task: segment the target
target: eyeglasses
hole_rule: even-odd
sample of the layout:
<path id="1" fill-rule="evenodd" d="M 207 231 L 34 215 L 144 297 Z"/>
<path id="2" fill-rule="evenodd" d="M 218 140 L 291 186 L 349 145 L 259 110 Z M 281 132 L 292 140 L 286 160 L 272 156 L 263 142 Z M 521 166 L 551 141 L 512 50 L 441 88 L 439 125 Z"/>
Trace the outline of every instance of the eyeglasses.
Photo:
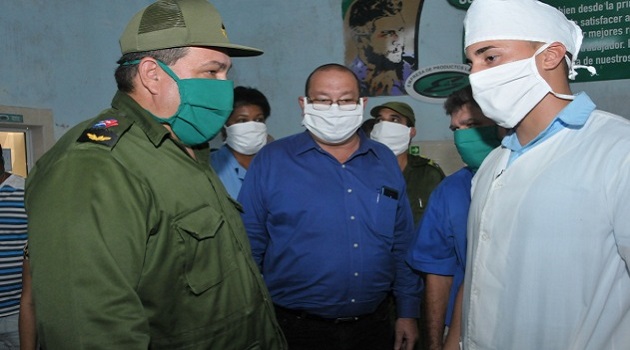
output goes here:
<path id="1" fill-rule="evenodd" d="M 359 104 L 360 100 L 348 99 L 342 99 L 335 101 L 328 99 L 312 99 L 307 97 L 307 102 L 312 104 L 313 108 L 317 110 L 325 111 L 330 109 L 333 104 L 337 104 L 340 110 L 349 111 L 355 110 Z"/>

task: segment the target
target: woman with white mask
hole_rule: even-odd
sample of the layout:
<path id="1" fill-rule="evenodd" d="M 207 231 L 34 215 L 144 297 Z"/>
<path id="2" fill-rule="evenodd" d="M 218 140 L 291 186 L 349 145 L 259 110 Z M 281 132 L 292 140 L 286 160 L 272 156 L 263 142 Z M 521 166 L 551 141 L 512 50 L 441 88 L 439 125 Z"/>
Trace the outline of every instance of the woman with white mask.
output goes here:
<path id="1" fill-rule="evenodd" d="M 370 134 L 370 138 L 387 146 L 392 150 L 397 157 L 398 163 L 407 184 L 407 193 L 412 209 L 415 224 L 417 225 L 421 218 L 430 194 L 433 190 L 445 176 L 442 170 L 437 163 L 430 159 L 423 157 L 418 154 L 410 154 L 409 149 L 410 142 L 416 134 L 414 110 L 407 104 L 402 102 L 389 102 L 372 108 L 370 114 L 377 120 Z"/>
<path id="2" fill-rule="evenodd" d="M 239 86 L 234 89 L 234 108 L 221 132 L 224 139 L 224 145 L 211 153 L 210 158 L 211 165 L 232 197 L 236 199 L 250 163 L 258 151 L 269 141 L 270 137 L 267 132 L 266 121 L 270 114 L 270 106 L 265 96 L 259 90 L 252 88 Z"/>

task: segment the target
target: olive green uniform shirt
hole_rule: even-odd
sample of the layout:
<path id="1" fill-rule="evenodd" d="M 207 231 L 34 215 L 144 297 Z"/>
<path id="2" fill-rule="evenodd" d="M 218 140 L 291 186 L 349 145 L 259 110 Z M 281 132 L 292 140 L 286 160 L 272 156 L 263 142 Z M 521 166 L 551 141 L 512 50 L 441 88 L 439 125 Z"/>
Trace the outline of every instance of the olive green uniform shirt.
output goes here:
<path id="1" fill-rule="evenodd" d="M 26 202 L 29 219 L 29 246 L 38 335 L 42 345 L 49 349 L 286 349 L 286 343 L 275 318 L 272 304 L 261 276 L 251 256 L 251 250 L 239 213 L 240 206 L 231 200 L 218 178 L 208 165 L 208 149 L 196 149 L 196 160 L 187 155 L 182 145 L 170 138 L 168 131 L 126 94 L 118 92 L 112 103 L 112 108 L 70 130 L 39 161 L 27 180 Z"/>
<path id="2" fill-rule="evenodd" d="M 421 219 L 429 199 L 430 194 L 446 175 L 436 162 L 427 158 L 415 155 L 409 154 L 407 165 L 403 171 L 403 175 L 407 185 L 407 194 L 411 206 L 416 227 Z"/>

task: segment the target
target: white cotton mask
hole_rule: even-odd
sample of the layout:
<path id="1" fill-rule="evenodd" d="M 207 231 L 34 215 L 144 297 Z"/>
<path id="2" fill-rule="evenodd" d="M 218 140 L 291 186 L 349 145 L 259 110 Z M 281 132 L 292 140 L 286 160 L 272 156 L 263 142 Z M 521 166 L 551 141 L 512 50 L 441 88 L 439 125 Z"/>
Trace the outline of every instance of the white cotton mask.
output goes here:
<path id="1" fill-rule="evenodd" d="M 409 145 L 411 128 L 402 124 L 385 121 L 380 121 L 374 125 L 373 129 L 370 135 L 371 138 L 376 141 L 384 144 L 395 153 L 397 156 L 407 151 Z"/>
<path id="2" fill-rule="evenodd" d="M 349 139 L 358 129 L 362 123 L 363 115 L 363 103 L 362 98 L 355 110 L 348 111 L 340 110 L 338 104 L 332 104 L 329 109 L 324 111 L 314 109 L 311 103 L 307 103 L 306 98 L 304 100 L 304 111 L 303 124 L 312 134 L 326 143 L 335 144 L 341 143 Z"/>
<path id="3" fill-rule="evenodd" d="M 549 43 L 539 48 L 532 57 L 504 64 L 478 72 L 470 74 L 469 78 L 475 100 L 479 105 L 486 116 L 493 120 L 500 126 L 506 128 L 514 128 L 549 92 L 559 98 L 573 100 L 574 96 L 555 93 L 544 79 L 540 76 L 536 64 L 536 56 L 547 48 Z"/>
<path id="4" fill-rule="evenodd" d="M 260 122 L 250 121 L 251 122 L 237 123 L 225 128 L 227 136 L 226 141 L 227 145 L 236 152 L 246 155 L 252 155 L 257 153 L 267 142 L 267 128 L 265 123 Z"/>

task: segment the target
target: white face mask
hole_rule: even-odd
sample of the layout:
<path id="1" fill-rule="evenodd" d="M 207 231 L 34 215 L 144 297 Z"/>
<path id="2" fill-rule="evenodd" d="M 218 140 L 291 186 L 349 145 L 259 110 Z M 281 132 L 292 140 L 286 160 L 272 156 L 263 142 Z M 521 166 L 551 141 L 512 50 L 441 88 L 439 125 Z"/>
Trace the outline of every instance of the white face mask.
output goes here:
<path id="1" fill-rule="evenodd" d="M 225 128 L 227 136 L 226 141 L 227 145 L 236 152 L 246 155 L 252 155 L 257 153 L 267 142 L 267 128 L 265 123 L 252 121 L 251 122 L 237 123 Z"/>
<path id="2" fill-rule="evenodd" d="M 407 151 L 409 145 L 411 128 L 401 124 L 387 121 L 380 121 L 374 125 L 373 129 L 370 135 L 371 138 L 376 141 L 384 144 L 395 153 L 397 156 Z"/>
<path id="3" fill-rule="evenodd" d="M 540 76 L 536 64 L 535 57 L 550 45 L 546 44 L 538 49 L 531 58 L 511 62 L 475 73 L 470 74 L 469 78 L 475 100 L 481 108 L 484 114 L 494 121 L 500 126 L 506 128 L 514 128 L 549 92 L 562 99 L 572 100 L 575 96 L 555 93 L 544 79 Z"/>
<path id="4" fill-rule="evenodd" d="M 332 104 L 328 110 L 317 110 L 313 108 L 312 104 L 307 103 L 306 98 L 304 100 L 304 112 L 303 125 L 314 135 L 318 138 L 327 143 L 334 144 L 339 144 L 349 139 L 358 129 L 362 123 L 363 115 L 363 103 L 362 98 L 354 110 L 348 111 L 340 110 L 338 104 Z"/>

